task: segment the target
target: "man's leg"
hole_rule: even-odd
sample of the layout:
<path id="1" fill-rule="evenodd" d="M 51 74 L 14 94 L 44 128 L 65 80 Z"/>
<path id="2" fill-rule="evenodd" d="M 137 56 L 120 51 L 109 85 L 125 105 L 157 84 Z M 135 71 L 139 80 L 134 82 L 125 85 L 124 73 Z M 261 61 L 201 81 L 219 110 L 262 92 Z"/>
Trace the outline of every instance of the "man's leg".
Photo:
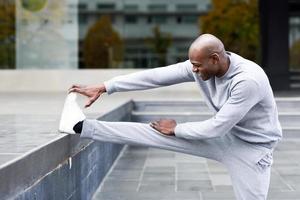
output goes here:
<path id="1" fill-rule="evenodd" d="M 175 151 L 194 155 L 219 161 L 224 164 L 227 168 L 231 177 L 236 198 L 240 200 L 266 200 L 269 186 L 271 165 L 272 163 L 272 150 L 247 143 L 237 138 L 229 133 L 222 137 L 202 140 L 190 140 L 179 138 L 172 136 L 166 136 L 154 129 L 148 124 L 131 122 L 109 122 L 94 120 L 85 119 L 83 122 L 81 137 L 94 139 L 94 140 L 111 142 L 124 144 L 141 145 Z"/>
<path id="2" fill-rule="evenodd" d="M 91 120 L 87 119 L 83 121 L 83 125 L 81 135 L 82 138 L 89 138 L 100 141 L 104 141 L 124 144 L 139 145 L 147 146 L 169 150 L 184 153 L 190 154 L 207 158 L 219 161 L 221 159 L 224 152 L 224 147 L 223 138 L 218 138 L 203 140 L 190 140 L 174 137 L 176 136 L 167 136 L 162 134 L 156 130 L 152 128 L 149 124 L 132 122 L 108 122 L 96 120 Z"/>
<path id="3" fill-rule="evenodd" d="M 271 167 L 273 159 L 272 158 L 272 150 L 247 143 L 235 138 L 230 142 L 232 142 L 222 161 L 227 168 L 231 178 L 235 194 L 237 200 L 263 200 L 267 199 L 268 192 L 270 180 Z"/>

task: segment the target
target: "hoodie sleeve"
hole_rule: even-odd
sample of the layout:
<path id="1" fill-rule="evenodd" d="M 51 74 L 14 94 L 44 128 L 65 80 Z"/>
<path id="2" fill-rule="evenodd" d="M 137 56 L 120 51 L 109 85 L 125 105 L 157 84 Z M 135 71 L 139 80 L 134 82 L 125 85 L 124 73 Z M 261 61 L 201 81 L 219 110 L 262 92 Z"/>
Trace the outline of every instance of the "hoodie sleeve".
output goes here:
<path id="1" fill-rule="evenodd" d="M 191 82 L 195 81 L 193 75 L 192 66 L 188 59 L 187 61 L 164 67 L 155 68 L 142 71 L 126 75 L 118 76 L 109 80 L 104 82 L 106 89 L 108 94 L 111 94 L 115 92 L 119 92 L 139 90 L 144 90 L 149 89 L 176 84 L 184 82 Z"/>
<path id="2" fill-rule="evenodd" d="M 175 136 L 190 139 L 200 139 L 218 137 L 224 135 L 230 131 L 247 113 L 250 109 L 262 99 L 258 84 L 253 80 L 247 80 L 243 80 L 235 84 L 235 85 L 231 91 L 229 99 L 227 101 L 219 111 L 210 119 L 199 122 L 191 122 L 179 124 L 175 127 Z"/>

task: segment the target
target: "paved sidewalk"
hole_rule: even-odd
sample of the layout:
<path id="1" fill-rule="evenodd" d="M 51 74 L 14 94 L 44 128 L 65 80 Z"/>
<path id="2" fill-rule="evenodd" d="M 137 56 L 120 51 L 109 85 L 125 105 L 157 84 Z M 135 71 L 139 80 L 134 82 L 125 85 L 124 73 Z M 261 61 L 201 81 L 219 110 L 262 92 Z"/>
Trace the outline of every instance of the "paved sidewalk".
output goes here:
<path id="1" fill-rule="evenodd" d="M 141 199 L 153 199 L 178 200 L 176 199 L 193 200 L 207 198 L 217 199 L 234 198 L 230 179 L 223 168 L 219 163 L 202 158 L 173 152 L 151 148 L 147 148 L 135 146 L 128 146 L 108 176 L 103 184 L 98 190 L 94 196 L 94 200 L 103 200 L 130 199 L 134 200 Z"/>
<path id="2" fill-rule="evenodd" d="M 230 179 L 224 167 L 220 163 L 210 160 L 193 156 L 158 149 L 134 146 L 128 146 L 115 164 L 115 165 L 95 194 L 93 200 L 155 200 L 157 199 L 170 200 L 231 200 L 235 199 Z M 272 170 L 271 181 L 268 200 L 300 200 L 300 134 L 298 139 L 289 139 L 285 140 L 278 145 L 274 154 L 274 162 Z"/>

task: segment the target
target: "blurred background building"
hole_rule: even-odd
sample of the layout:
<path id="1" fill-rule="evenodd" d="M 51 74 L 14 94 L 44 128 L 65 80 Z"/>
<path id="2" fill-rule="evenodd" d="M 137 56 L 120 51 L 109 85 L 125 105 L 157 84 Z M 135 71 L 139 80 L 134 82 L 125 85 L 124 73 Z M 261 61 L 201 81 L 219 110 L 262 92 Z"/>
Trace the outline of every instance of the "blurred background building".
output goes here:
<path id="1" fill-rule="evenodd" d="M 159 1 L 143 0 L 79 0 L 78 9 L 79 7 L 79 27 L 80 55 L 80 67 L 85 67 L 83 54 L 84 48 L 83 41 L 89 37 L 88 32 L 93 25 L 106 16 L 109 20 L 107 26 L 111 25 L 115 31 L 122 39 L 124 51 L 122 67 L 139 68 L 148 68 L 152 67 L 180 61 L 187 59 L 187 51 L 190 44 L 200 32 L 198 22 L 200 16 L 206 14 L 211 8 L 211 4 L 210 0 L 188 0 L 184 1 L 176 0 L 163 0 Z M 109 52 L 114 54 L 114 51 Z"/>
<path id="2" fill-rule="evenodd" d="M 268 74 L 274 89 L 283 90 L 300 88 L 300 0 L 280 0 L 276 1 L 266 0 L 189 0 L 183 1 L 173 0 L 77 0 L 0 0 L 0 69 L 56 69 L 135 68 L 151 68 L 175 63 L 187 59 L 187 53 L 190 43 L 201 33 L 208 32 L 218 36 L 224 43 L 227 50 L 235 52 L 260 64 Z"/>

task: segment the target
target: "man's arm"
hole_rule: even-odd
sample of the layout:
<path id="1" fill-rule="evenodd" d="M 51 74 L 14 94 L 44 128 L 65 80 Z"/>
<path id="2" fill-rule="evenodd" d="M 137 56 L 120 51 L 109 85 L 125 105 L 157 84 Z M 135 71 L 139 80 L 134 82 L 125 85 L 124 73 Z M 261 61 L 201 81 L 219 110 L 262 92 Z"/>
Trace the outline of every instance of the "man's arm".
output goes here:
<path id="1" fill-rule="evenodd" d="M 179 124 L 176 126 L 174 131 L 176 136 L 188 139 L 198 139 L 218 137 L 224 135 L 230 131 L 247 113 L 251 108 L 261 100 L 262 96 L 260 92 L 258 84 L 254 81 L 249 79 L 248 80 L 244 80 L 236 84 L 233 89 L 228 100 L 227 101 L 215 116 L 207 120 L 200 122 L 191 122 Z"/>
<path id="2" fill-rule="evenodd" d="M 138 90 L 142 90 L 160 87 L 185 82 L 190 82 L 194 81 L 192 66 L 189 61 L 179 63 L 163 67 L 146 70 L 140 72 L 134 73 L 127 75 L 119 76 L 107 81 L 102 84 L 86 86 L 82 85 L 73 85 L 69 88 L 69 92 L 76 92 L 88 97 L 88 100 L 84 107 L 88 107 L 96 101 L 102 94 L 106 92 L 109 94 L 116 92 L 129 91 Z"/>
<path id="3" fill-rule="evenodd" d="M 168 66 L 145 70 L 140 72 L 133 73 L 128 75 L 119 76 L 105 82 L 104 83 L 106 89 L 108 94 L 111 94 L 115 92 L 133 91 L 138 90 L 144 90 L 149 89 L 176 84 L 184 82 L 190 82 L 194 81 L 193 73 L 192 70 L 192 66 L 188 59 L 187 61 Z"/>
<path id="4" fill-rule="evenodd" d="M 74 92 L 81 94 L 87 97 L 88 97 L 88 101 L 86 102 L 85 107 L 88 107 L 96 101 L 102 94 L 106 92 L 106 88 L 105 88 L 104 84 L 92 85 L 87 86 L 83 85 L 79 85 L 75 84 L 76 85 L 72 85 L 68 90 L 69 93 Z"/>

